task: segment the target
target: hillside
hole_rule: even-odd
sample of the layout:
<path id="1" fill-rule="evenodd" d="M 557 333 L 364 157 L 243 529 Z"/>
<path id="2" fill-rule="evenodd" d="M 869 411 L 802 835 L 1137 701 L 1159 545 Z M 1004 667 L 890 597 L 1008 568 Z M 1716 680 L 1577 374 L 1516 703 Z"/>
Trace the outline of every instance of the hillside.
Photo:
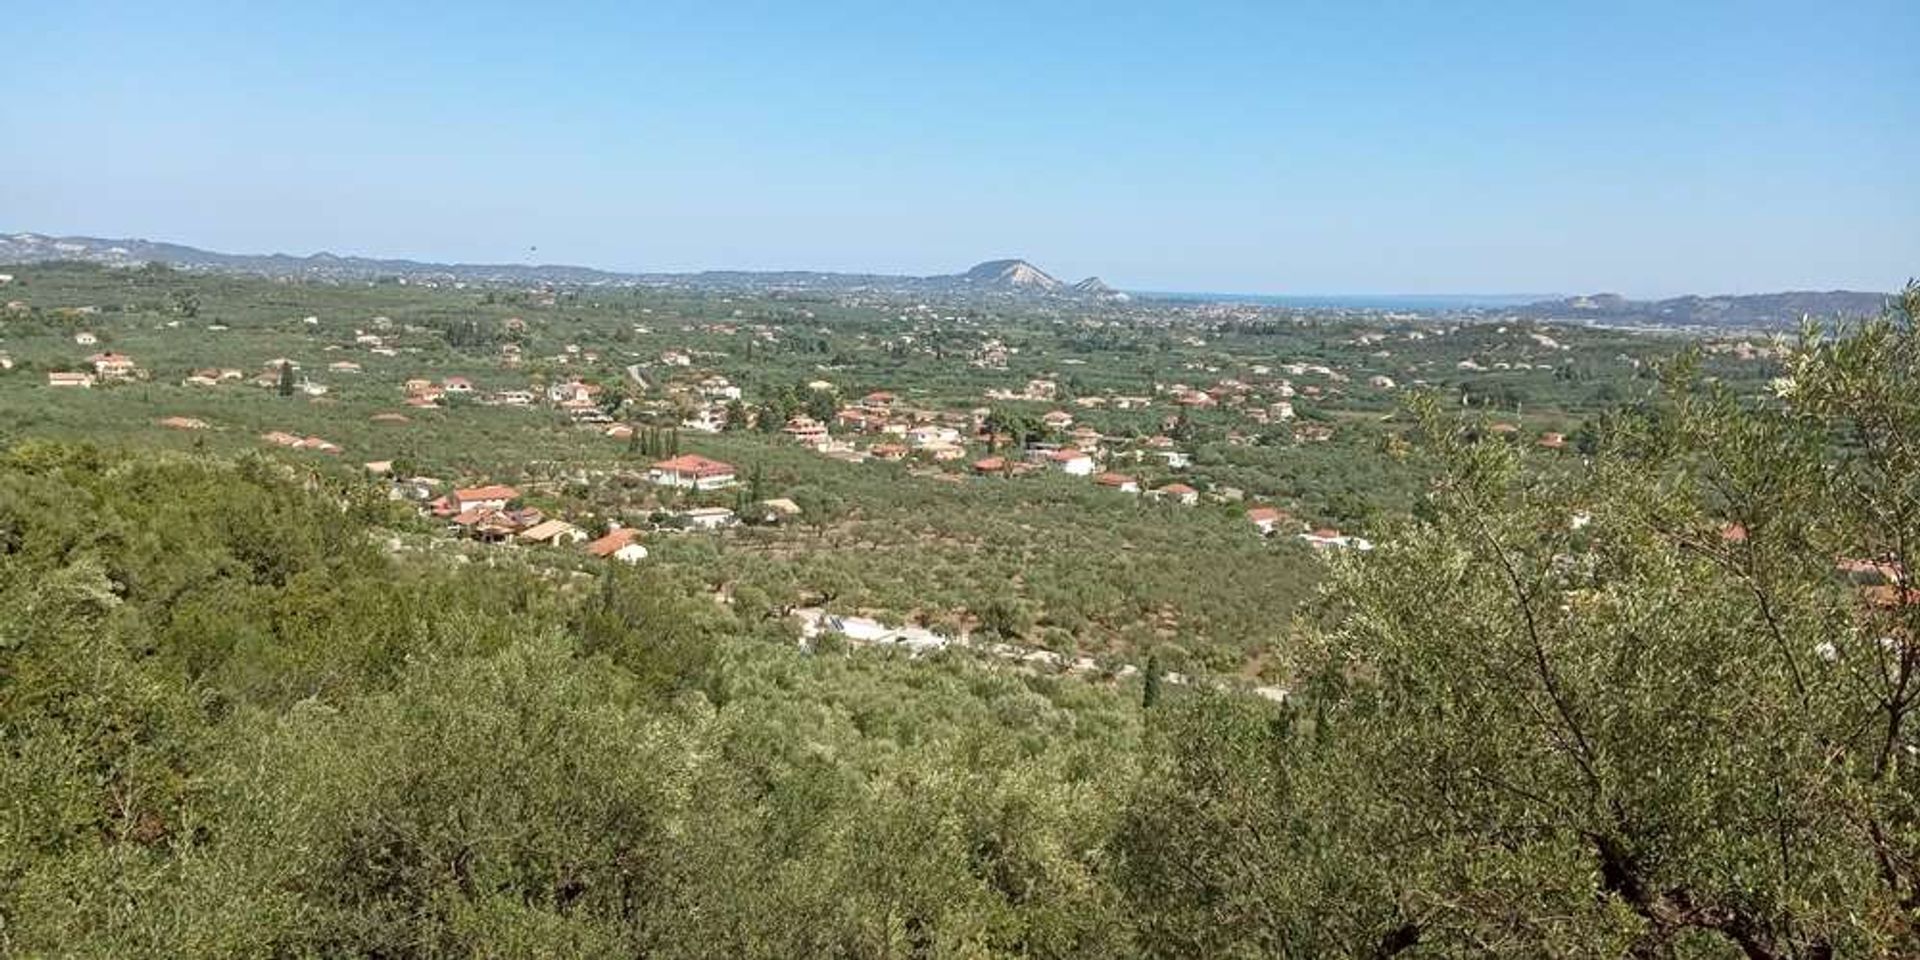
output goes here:
<path id="1" fill-rule="evenodd" d="M 1791 291 L 1771 294 L 1702 296 L 1692 295 L 1653 301 L 1632 300 L 1613 294 L 1598 294 L 1537 302 L 1518 309 L 1521 315 L 1548 320 L 1569 320 L 1627 325 L 1726 329 L 1731 328 L 1787 329 L 1796 328 L 1804 316 L 1818 320 L 1842 317 L 1856 318 L 1877 315 L 1886 305 L 1890 294 L 1858 291 Z"/>

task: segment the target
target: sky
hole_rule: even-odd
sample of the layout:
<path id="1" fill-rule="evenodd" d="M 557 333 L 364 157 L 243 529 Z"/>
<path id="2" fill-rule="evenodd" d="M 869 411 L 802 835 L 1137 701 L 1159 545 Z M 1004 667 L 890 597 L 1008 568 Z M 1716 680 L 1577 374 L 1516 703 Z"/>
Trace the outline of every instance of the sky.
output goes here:
<path id="1" fill-rule="evenodd" d="M 623 270 L 800 269 L 936 274 L 997 257 L 1022 257 L 1067 280 L 1097 274 L 1121 289 L 1261 293 L 1736 293 L 1791 289 L 1894 289 L 1920 270 L 1920 2 L 1493 2 L 918 2 L 503 4 L 67 3 L 12 5 L 0 46 L 0 230 L 168 240 L 227 252 L 341 253 L 448 261 L 567 263 Z"/>

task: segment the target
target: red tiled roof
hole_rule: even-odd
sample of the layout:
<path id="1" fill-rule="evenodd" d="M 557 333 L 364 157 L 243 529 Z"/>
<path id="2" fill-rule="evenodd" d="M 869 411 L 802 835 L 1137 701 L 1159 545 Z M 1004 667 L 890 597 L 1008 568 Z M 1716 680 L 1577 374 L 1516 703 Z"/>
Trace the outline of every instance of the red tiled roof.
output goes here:
<path id="1" fill-rule="evenodd" d="M 454 491 L 454 499 L 459 502 L 490 500 L 512 500 L 520 495 L 518 490 L 510 486 L 496 484 L 472 488 L 458 489 Z"/>
<path id="2" fill-rule="evenodd" d="M 660 471 L 691 475 L 697 477 L 708 477 L 735 474 L 735 469 L 732 465 L 696 454 L 684 454 L 673 458 L 653 463 L 652 468 Z"/>
<path id="3" fill-rule="evenodd" d="M 588 544 L 586 550 L 592 555 L 603 558 L 611 556 L 637 539 L 637 530 L 623 527 L 615 529 Z"/>

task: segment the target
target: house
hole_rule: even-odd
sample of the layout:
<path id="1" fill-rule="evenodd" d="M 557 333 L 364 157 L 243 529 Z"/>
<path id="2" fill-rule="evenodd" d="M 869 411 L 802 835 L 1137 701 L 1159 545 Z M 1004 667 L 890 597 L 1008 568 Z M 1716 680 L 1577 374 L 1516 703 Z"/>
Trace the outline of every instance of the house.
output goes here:
<path id="1" fill-rule="evenodd" d="M 835 420 L 838 425 L 862 432 L 879 429 L 885 422 L 885 414 L 875 414 L 857 407 L 845 407 L 836 413 Z"/>
<path id="2" fill-rule="evenodd" d="M 585 531 L 566 521 L 558 519 L 547 519 L 518 533 L 517 539 L 526 543 L 537 543 L 555 546 L 573 545 L 587 541 L 589 537 Z"/>
<path id="3" fill-rule="evenodd" d="M 1566 439 L 1563 434 L 1556 432 L 1545 432 L 1538 438 L 1537 443 L 1542 448 L 1553 450 L 1560 450 L 1566 448 Z"/>
<path id="4" fill-rule="evenodd" d="M 936 425 L 923 425 L 910 428 L 907 432 L 907 438 L 911 446 L 919 449 L 938 445 L 955 445 L 961 443 L 961 433 L 952 427 Z"/>
<path id="5" fill-rule="evenodd" d="M 350 361 L 337 361 L 329 364 L 328 368 L 330 372 L 341 374 L 357 374 L 362 372 L 362 366 L 356 362 Z"/>
<path id="6" fill-rule="evenodd" d="M 473 390 L 473 384 L 468 378 L 456 376 L 446 378 L 443 383 L 443 389 L 448 394 L 457 394 L 464 395 L 471 394 Z"/>
<path id="7" fill-rule="evenodd" d="M 757 506 L 762 523 L 775 523 L 798 516 L 803 512 L 800 506 L 792 500 L 787 498 L 773 498 L 759 502 Z"/>
<path id="8" fill-rule="evenodd" d="M 873 444 L 868 451 L 871 456 L 878 459 L 889 461 L 896 461 L 905 460 L 910 450 L 904 445 L 888 443 Z"/>
<path id="9" fill-rule="evenodd" d="M 454 524 L 465 529 L 469 535 L 484 542 L 503 542 L 515 535 L 523 526 L 515 517 L 505 511 L 484 507 L 477 507 L 459 512 L 451 519 Z"/>
<path id="10" fill-rule="evenodd" d="M 1371 542 L 1357 536 L 1343 535 L 1337 529 L 1323 528 L 1299 534 L 1298 538 L 1316 549 L 1349 548 L 1364 551 L 1373 549 Z"/>
<path id="11" fill-rule="evenodd" d="M 629 528 L 615 527 L 602 537 L 593 541 L 586 546 L 586 551 L 593 556 L 605 559 L 611 558 L 629 563 L 636 563 L 646 558 L 649 552 L 638 541 L 638 531 Z"/>
<path id="12" fill-rule="evenodd" d="M 1043 415 L 1041 419 L 1047 429 L 1057 431 L 1064 430 L 1072 426 L 1074 419 L 1071 413 L 1060 410 L 1054 410 Z"/>
<path id="13" fill-rule="evenodd" d="M 1053 467 L 1070 476 L 1090 476 L 1096 471 L 1096 464 L 1090 456 L 1074 448 L 1068 447 L 1045 452 L 1044 459 Z"/>
<path id="14" fill-rule="evenodd" d="M 1276 508 L 1263 506 L 1251 508 L 1246 511 L 1246 517 L 1259 531 L 1263 535 L 1272 535 L 1278 526 L 1291 520 L 1291 516 L 1285 511 Z"/>
<path id="15" fill-rule="evenodd" d="M 495 484 L 469 488 L 460 488 L 453 492 L 452 501 L 460 512 L 477 509 L 504 510 L 509 502 L 520 497 L 520 492 L 511 486 Z"/>
<path id="16" fill-rule="evenodd" d="M 806 446 L 818 446 L 829 441 L 829 434 L 826 426 L 806 415 L 798 415 L 788 420 L 781 432 L 791 439 Z"/>
<path id="17" fill-rule="evenodd" d="M 1191 455 L 1185 452 L 1174 450 L 1156 450 L 1151 452 L 1161 460 L 1168 469 L 1183 469 L 1191 466 Z"/>
<path id="18" fill-rule="evenodd" d="M 220 371 L 209 369 L 200 369 L 192 372 L 183 381 L 183 385 L 209 387 L 218 385 L 220 381 L 219 377 Z"/>
<path id="19" fill-rule="evenodd" d="M 1007 471 L 1007 461 L 1003 458 L 996 456 L 975 461 L 970 468 L 976 473 L 987 475 L 999 474 Z"/>
<path id="20" fill-rule="evenodd" d="M 709 399 L 730 401 L 741 400 L 742 392 L 738 386 L 731 384 L 727 377 L 715 375 L 706 378 L 700 381 L 698 388 L 700 395 Z"/>
<path id="21" fill-rule="evenodd" d="M 592 405 L 602 389 L 597 385 L 576 380 L 553 383 L 547 389 L 547 402 L 559 405 L 565 405 L 569 403 Z"/>
<path id="22" fill-rule="evenodd" d="M 1169 499 L 1182 506 L 1197 506 L 1199 493 L 1196 489 L 1185 484 L 1173 483 L 1154 490 L 1152 494 L 1157 498 Z"/>
<path id="23" fill-rule="evenodd" d="M 47 376 L 48 386 L 53 387 L 68 387 L 91 388 L 95 382 L 94 374 L 79 372 L 49 372 Z"/>
<path id="24" fill-rule="evenodd" d="M 1068 435 L 1073 445 L 1083 450 L 1096 450 L 1105 438 L 1099 431 L 1091 427 L 1085 425 L 1074 428 Z"/>
<path id="25" fill-rule="evenodd" d="M 648 474 L 649 480 L 657 485 L 699 490 L 714 490 L 732 485 L 736 479 L 736 469 L 730 464 L 695 454 L 685 454 L 651 464 Z"/>
<path id="26" fill-rule="evenodd" d="M 108 351 L 90 356 L 87 361 L 92 365 L 97 376 L 103 379 L 124 379 L 132 377 L 137 368 L 133 360 L 126 355 Z"/>
<path id="27" fill-rule="evenodd" d="M 1140 493 L 1138 481 L 1134 478 L 1123 474 L 1107 472 L 1093 476 L 1093 482 L 1097 485 L 1125 493 Z"/>
<path id="28" fill-rule="evenodd" d="M 522 390 L 504 390 L 496 393 L 494 397 L 496 403 L 508 406 L 531 406 L 534 400 L 533 392 Z"/>
<path id="29" fill-rule="evenodd" d="M 84 346 L 93 346 L 98 344 L 98 338 L 94 333 L 86 331 L 82 331 L 74 334 L 74 340 L 77 345 Z"/>
<path id="30" fill-rule="evenodd" d="M 687 510 L 679 514 L 679 518 L 691 529 L 714 530 L 737 523 L 738 519 L 734 511 L 724 507 L 705 507 Z"/>
<path id="31" fill-rule="evenodd" d="M 721 433 L 727 427 L 727 418 L 723 408 L 710 404 L 706 404 L 696 409 L 680 422 L 681 427 L 689 431 L 713 434 Z"/>

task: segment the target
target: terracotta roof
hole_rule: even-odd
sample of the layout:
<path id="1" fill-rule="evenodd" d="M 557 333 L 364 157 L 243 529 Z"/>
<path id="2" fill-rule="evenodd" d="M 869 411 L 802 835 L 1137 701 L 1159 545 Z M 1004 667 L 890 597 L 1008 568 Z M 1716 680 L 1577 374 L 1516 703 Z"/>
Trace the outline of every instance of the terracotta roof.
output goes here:
<path id="1" fill-rule="evenodd" d="M 706 477 L 735 474 L 735 469 L 732 465 L 696 454 L 684 454 L 673 458 L 653 463 L 652 468 L 658 471 L 692 475 L 696 477 Z"/>
<path id="2" fill-rule="evenodd" d="M 1177 495 L 1196 494 L 1197 490 L 1187 485 L 1179 483 L 1173 483 L 1160 488 L 1160 492 L 1164 493 Z"/>
<path id="3" fill-rule="evenodd" d="M 495 484 L 472 488 L 458 489 L 454 491 L 454 500 L 461 502 L 489 500 L 511 500 L 517 498 L 521 493 L 511 486 Z"/>
<path id="4" fill-rule="evenodd" d="M 586 551 L 597 557 L 610 557 L 626 546 L 636 542 L 638 533 L 635 529 L 622 527 L 612 530 L 604 536 L 593 541 L 586 546 Z"/>
<path id="5" fill-rule="evenodd" d="M 1271 507 L 1255 507 L 1246 511 L 1246 515 L 1249 520 L 1257 523 L 1262 522 L 1274 522 L 1289 519 L 1290 515 L 1285 511 Z"/>
<path id="6" fill-rule="evenodd" d="M 1109 472 L 1097 475 L 1092 479 L 1096 484 L 1116 487 L 1138 483 L 1134 478 L 1123 474 Z"/>

